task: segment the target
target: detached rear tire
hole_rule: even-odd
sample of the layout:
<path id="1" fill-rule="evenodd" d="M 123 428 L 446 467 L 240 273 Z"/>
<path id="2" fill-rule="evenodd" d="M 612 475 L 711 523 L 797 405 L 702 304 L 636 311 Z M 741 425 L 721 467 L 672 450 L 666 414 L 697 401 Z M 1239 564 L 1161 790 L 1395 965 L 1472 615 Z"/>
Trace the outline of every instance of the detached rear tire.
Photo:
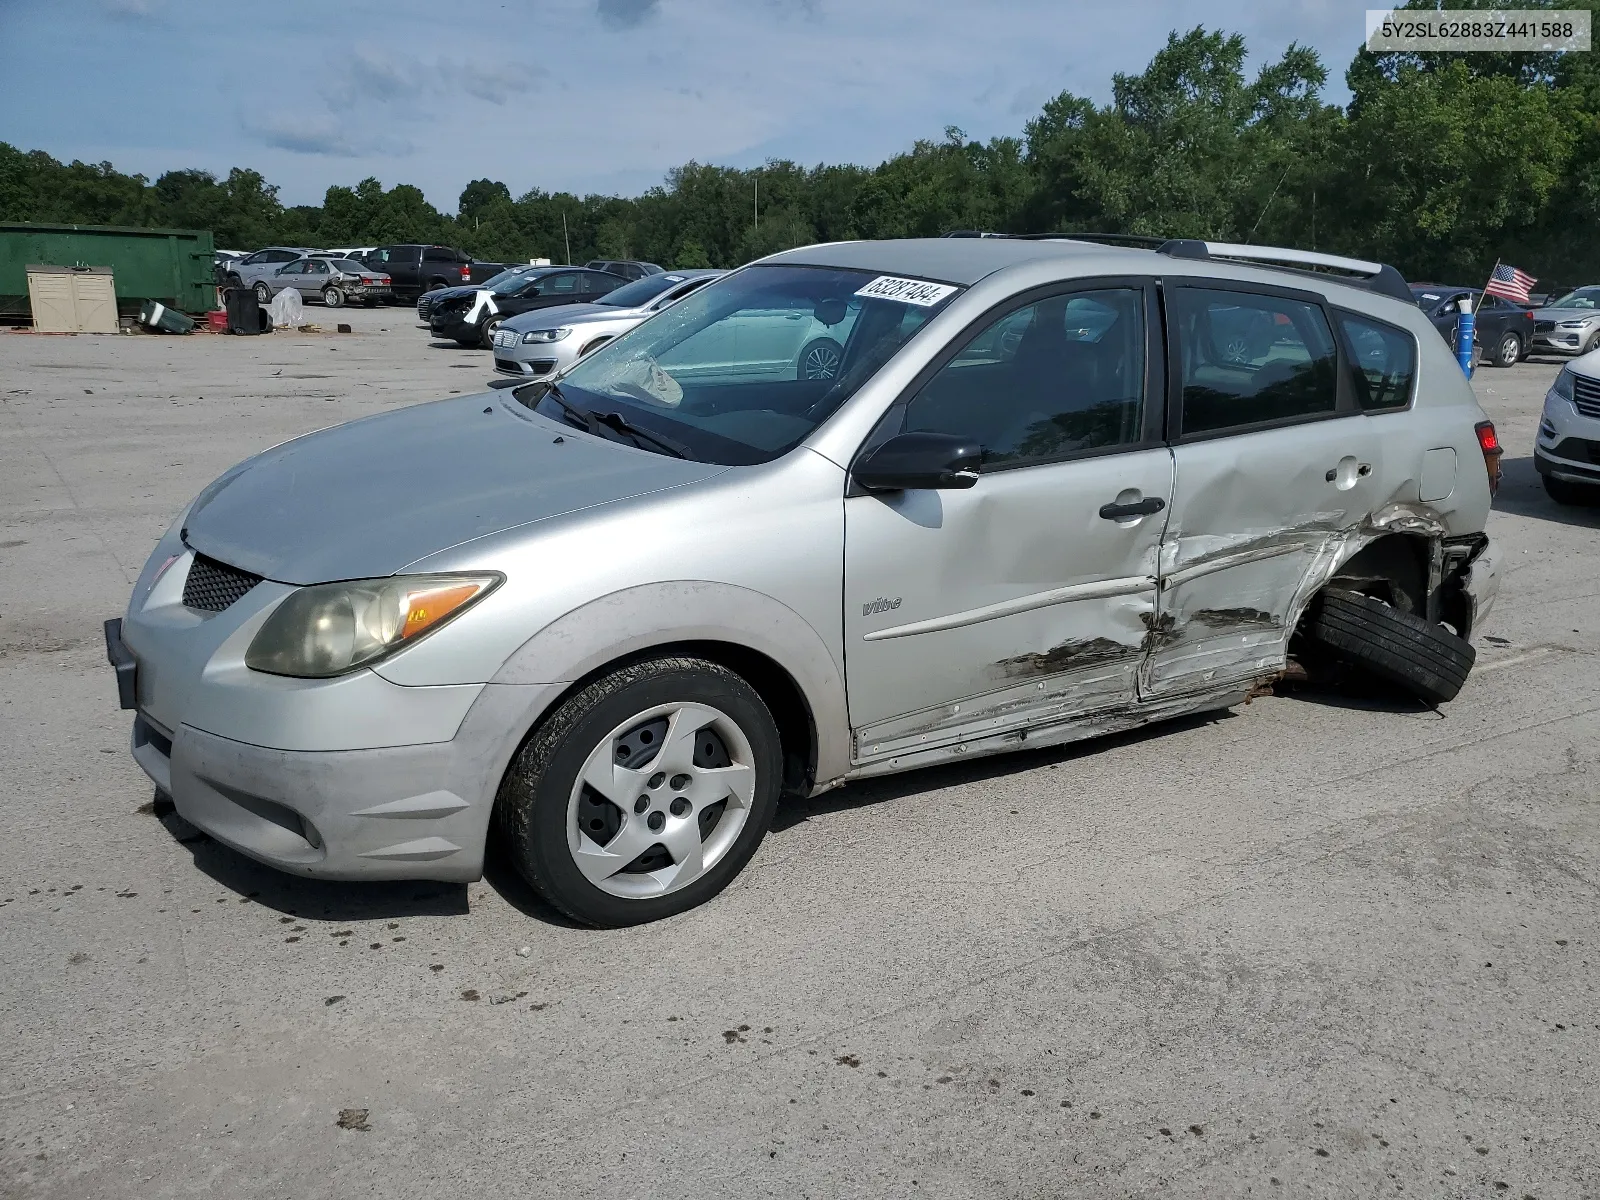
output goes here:
<path id="1" fill-rule="evenodd" d="M 526 742 L 504 776 L 495 814 L 514 864 L 538 895 L 571 918 L 596 927 L 621 927 L 657 920 L 697 906 L 724 890 L 749 861 L 771 825 L 781 788 L 782 754 L 777 727 L 759 694 L 743 678 L 719 664 L 687 656 L 637 662 L 602 677 L 565 700 Z"/>
<path id="2" fill-rule="evenodd" d="M 1468 676 L 1477 656 L 1473 645 L 1443 627 L 1357 592 L 1331 588 L 1323 592 L 1307 624 L 1305 634 L 1339 659 L 1430 703 L 1437 704 L 1455 699 Z"/>

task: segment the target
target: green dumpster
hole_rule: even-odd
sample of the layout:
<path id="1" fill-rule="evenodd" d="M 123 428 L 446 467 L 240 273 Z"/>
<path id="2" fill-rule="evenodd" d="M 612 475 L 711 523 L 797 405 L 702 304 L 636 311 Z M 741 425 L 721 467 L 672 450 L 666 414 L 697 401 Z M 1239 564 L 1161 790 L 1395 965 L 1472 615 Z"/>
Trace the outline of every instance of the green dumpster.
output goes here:
<path id="1" fill-rule="evenodd" d="M 216 308 L 213 235 L 209 231 L 149 228 L 0 222 L 0 317 L 28 317 L 29 310 L 26 264 L 109 267 L 114 275 L 119 314 L 137 315 L 143 302 L 154 301 L 181 312 L 202 313 Z"/>

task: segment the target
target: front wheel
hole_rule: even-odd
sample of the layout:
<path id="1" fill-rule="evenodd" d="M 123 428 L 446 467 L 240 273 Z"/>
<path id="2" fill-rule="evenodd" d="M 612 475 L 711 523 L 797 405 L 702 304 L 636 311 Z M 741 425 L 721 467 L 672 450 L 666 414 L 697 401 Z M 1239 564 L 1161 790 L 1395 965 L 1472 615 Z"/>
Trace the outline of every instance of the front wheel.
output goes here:
<path id="1" fill-rule="evenodd" d="M 809 342 L 802 350 L 797 363 L 797 378 L 804 380 L 830 380 L 837 377 L 842 361 L 843 350 L 839 343 L 828 337 L 818 337 Z"/>
<path id="2" fill-rule="evenodd" d="M 574 919 L 599 927 L 620 927 L 664 918 L 706 902 L 726 887 L 751 858 L 772 821 L 780 789 L 782 756 L 778 731 L 760 695 L 738 674 L 707 660 L 675 656 L 636 663 L 605 676 L 564 701 L 523 747 L 504 778 L 497 802 L 501 826 L 518 870 L 544 899 Z"/>
<path id="3" fill-rule="evenodd" d="M 257 298 L 259 303 L 264 305 L 270 303 L 272 295 L 270 287 L 263 282 L 257 282 L 253 289 Z"/>
<path id="4" fill-rule="evenodd" d="M 480 333 L 480 342 L 483 349 L 493 349 L 495 335 L 502 322 L 500 318 L 485 320 Z"/>
<path id="5" fill-rule="evenodd" d="M 323 289 L 322 294 L 323 303 L 330 308 L 342 307 L 345 302 L 345 293 L 340 287 L 331 285 Z"/>
<path id="6" fill-rule="evenodd" d="M 1507 332 L 1497 344 L 1490 361 L 1492 365 L 1502 368 L 1508 368 L 1516 364 L 1521 356 L 1521 341 L 1517 334 Z"/>

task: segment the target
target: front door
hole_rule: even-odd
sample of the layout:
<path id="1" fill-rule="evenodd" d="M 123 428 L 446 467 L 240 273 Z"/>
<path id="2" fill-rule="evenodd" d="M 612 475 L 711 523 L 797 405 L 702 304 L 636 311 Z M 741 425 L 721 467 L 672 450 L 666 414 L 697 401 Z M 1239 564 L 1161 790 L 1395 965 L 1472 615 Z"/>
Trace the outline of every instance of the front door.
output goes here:
<path id="1" fill-rule="evenodd" d="M 986 448 L 979 480 L 970 490 L 920 490 L 846 498 L 845 619 L 847 690 L 859 761 L 872 761 L 1014 730 L 1066 722 L 1087 713 L 1131 703 L 1155 602 L 1157 555 L 1172 489 L 1171 455 L 1162 443 L 1159 380 L 1163 377 L 1152 287 L 1141 281 L 1110 281 L 1028 298 L 979 323 L 927 382 L 887 416 L 884 432 L 927 430 L 974 438 Z"/>
<path id="2" fill-rule="evenodd" d="M 1149 699 L 1207 690 L 1281 670 L 1294 619 L 1306 599 L 1304 590 L 1320 558 L 1335 553 L 1348 531 L 1375 508 L 1384 474 L 1379 429 L 1363 415 L 1348 368 L 1320 296 L 1219 283 L 1167 286 L 1176 492 L 1162 547 L 1160 603 L 1140 694 Z"/>

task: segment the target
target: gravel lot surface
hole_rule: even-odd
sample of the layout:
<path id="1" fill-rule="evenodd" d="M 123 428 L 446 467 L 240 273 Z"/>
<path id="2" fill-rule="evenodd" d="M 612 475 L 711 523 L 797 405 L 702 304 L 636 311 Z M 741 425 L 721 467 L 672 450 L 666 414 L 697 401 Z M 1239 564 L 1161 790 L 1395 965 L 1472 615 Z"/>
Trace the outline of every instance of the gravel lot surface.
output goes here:
<path id="1" fill-rule="evenodd" d="M 719 1197 L 1388 1195 L 1581 1197 L 1599 1195 L 1600 803 L 1600 511 L 1556 508 L 1537 486 L 1530 446 L 1553 362 L 1478 372 L 1477 387 L 1510 452 L 1491 531 L 1506 544 L 1509 572 L 1468 688 L 1442 711 L 1328 695 L 1271 696 L 1223 714 L 1061 750 L 1017 754 L 844 789 L 787 810 L 742 881 L 706 909 L 623 933 L 572 929 L 541 909 L 503 868 L 473 886 L 321 884 L 278 875 L 147 811 L 152 789 L 133 762 L 100 636 L 164 525 L 209 479 L 243 456 L 318 426 L 484 384 L 487 354 L 430 344 L 407 309 L 339 313 L 356 333 L 187 338 L 0 335 L 0 1126 L 0 1196 L 31 1198 L 417 1196 Z"/>

